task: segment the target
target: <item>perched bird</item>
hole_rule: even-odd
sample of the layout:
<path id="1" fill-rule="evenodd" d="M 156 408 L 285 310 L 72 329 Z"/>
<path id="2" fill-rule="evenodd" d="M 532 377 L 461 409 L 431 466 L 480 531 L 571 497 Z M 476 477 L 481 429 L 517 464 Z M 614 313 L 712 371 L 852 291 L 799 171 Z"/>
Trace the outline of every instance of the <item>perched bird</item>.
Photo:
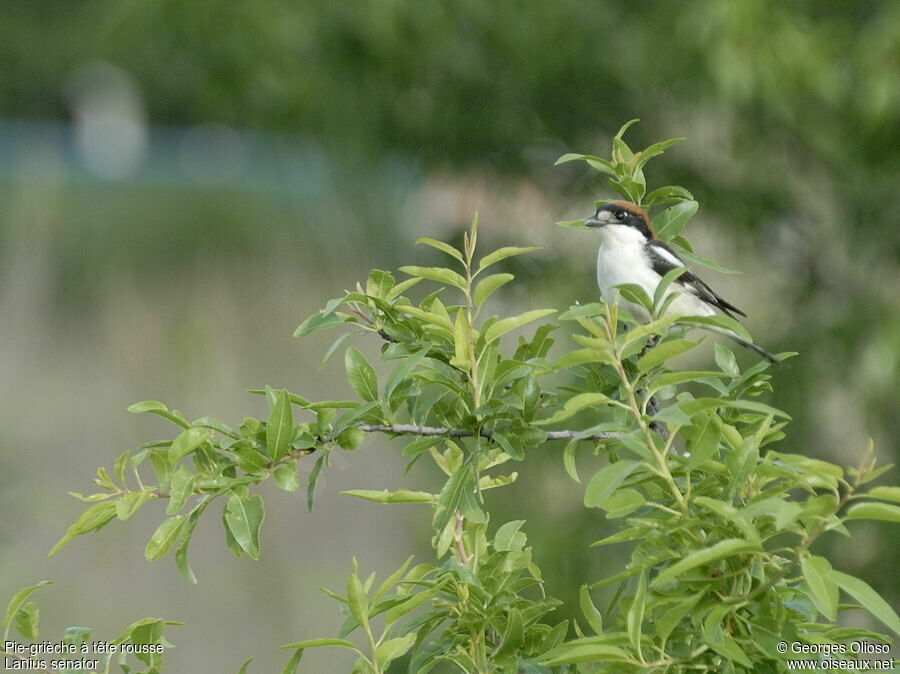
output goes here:
<path id="1" fill-rule="evenodd" d="M 668 271 L 686 266 L 671 248 L 657 238 L 648 215 L 644 210 L 631 202 L 616 200 L 604 204 L 598 208 L 595 214 L 584 221 L 585 226 L 598 228 L 601 239 L 597 261 L 597 279 L 604 301 L 612 304 L 618 292 L 616 286 L 623 284 L 634 284 L 642 287 L 652 299 L 662 278 Z M 667 315 L 708 316 L 716 314 L 714 308 L 733 318 L 747 315 L 720 295 L 688 269 L 671 283 L 666 294 L 679 293 L 666 310 Z M 778 360 L 765 349 L 749 342 L 728 329 L 710 328 L 724 334 L 774 363 Z M 640 322 L 649 322 L 651 318 L 644 306 L 620 298 L 618 303 Z"/>

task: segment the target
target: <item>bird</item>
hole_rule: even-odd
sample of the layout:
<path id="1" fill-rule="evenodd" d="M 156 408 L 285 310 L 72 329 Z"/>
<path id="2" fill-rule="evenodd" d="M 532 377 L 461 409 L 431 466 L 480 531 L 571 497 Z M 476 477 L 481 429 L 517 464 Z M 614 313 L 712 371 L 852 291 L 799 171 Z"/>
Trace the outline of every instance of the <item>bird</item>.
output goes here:
<path id="1" fill-rule="evenodd" d="M 675 268 L 686 268 L 684 261 L 665 243 L 656 237 L 649 215 L 640 207 L 629 201 L 613 200 L 599 206 L 594 215 L 584 221 L 585 226 L 598 229 L 601 238 L 597 260 L 597 279 L 604 302 L 611 304 L 617 299 L 619 284 L 634 284 L 643 288 L 651 299 L 664 275 Z M 713 316 L 717 310 L 734 319 L 738 316 L 746 317 L 745 312 L 723 298 L 693 272 L 687 269 L 669 285 L 665 296 L 678 293 L 665 310 L 666 315 L 699 316 Z M 725 328 L 712 328 L 773 363 L 779 362 L 775 356 L 763 348 L 746 340 L 734 332 Z M 619 304 L 639 322 L 646 323 L 652 319 L 645 306 L 618 297 Z"/>

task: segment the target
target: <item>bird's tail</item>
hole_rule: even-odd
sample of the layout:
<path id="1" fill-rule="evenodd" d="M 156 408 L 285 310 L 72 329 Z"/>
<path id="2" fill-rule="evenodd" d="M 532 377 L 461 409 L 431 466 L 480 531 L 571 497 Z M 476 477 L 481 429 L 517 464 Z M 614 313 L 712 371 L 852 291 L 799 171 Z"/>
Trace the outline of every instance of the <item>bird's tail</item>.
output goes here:
<path id="1" fill-rule="evenodd" d="M 753 351 L 773 364 L 780 364 L 776 356 L 764 348 L 746 340 L 733 331 L 723 328 L 710 327 L 710 329 L 724 335 L 744 347 Z"/>

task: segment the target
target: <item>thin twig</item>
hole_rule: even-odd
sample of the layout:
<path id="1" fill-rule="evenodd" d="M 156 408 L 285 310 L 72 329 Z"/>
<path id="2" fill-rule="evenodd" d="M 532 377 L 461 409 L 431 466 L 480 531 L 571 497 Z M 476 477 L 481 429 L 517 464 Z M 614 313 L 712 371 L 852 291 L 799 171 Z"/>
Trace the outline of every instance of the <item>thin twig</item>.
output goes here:
<path id="1" fill-rule="evenodd" d="M 469 437 L 475 436 L 475 431 L 468 429 L 422 426 L 410 424 L 377 425 L 373 424 L 362 424 L 356 427 L 365 432 L 377 432 L 401 435 L 442 436 L 454 438 Z M 582 436 L 579 431 L 569 430 L 547 431 L 547 440 L 570 440 L 574 439 L 591 440 L 600 440 L 621 437 L 623 433 L 611 432 L 599 432 Z M 481 429 L 479 436 L 489 439 L 494 435 L 495 431 L 490 429 Z"/>
<path id="2" fill-rule="evenodd" d="M 661 409 L 661 405 L 655 396 L 651 396 L 644 401 L 644 412 L 652 419 Z M 659 335 L 652 335 L 648 340 L 638 357 L 641 358 L 648 353 L 658 345 L 661 339 Z M 664 441 L 668 441 L 669 435 L 668 430 L 664 424 L 656 421 L 650 421 L 650 428 L 659 434 Z M 643 398 L 644 394 L 644 390 L 637 390 L 638 396 Z"/>

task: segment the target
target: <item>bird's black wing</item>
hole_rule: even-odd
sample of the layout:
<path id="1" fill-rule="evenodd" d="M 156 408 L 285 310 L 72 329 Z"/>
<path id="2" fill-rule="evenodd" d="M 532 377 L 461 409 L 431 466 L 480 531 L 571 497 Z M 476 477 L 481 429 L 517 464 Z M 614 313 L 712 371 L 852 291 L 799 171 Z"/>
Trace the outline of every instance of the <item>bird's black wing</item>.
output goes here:
<path id="1" fill-rule="evenodd" d="M 720 296 L 701 279 L 689 270 L 679 276 L 674 282 L 703 301 L 719 309 L 731 318 L 735 318 L 733 312 L 745 317 L 746 314 Z M 646 247 L 646 251 L 654 271 L 662 276 L 673 269 L 686 266 L 676 253 L 664 243 L 658 240 L 651 240 Z"/>

